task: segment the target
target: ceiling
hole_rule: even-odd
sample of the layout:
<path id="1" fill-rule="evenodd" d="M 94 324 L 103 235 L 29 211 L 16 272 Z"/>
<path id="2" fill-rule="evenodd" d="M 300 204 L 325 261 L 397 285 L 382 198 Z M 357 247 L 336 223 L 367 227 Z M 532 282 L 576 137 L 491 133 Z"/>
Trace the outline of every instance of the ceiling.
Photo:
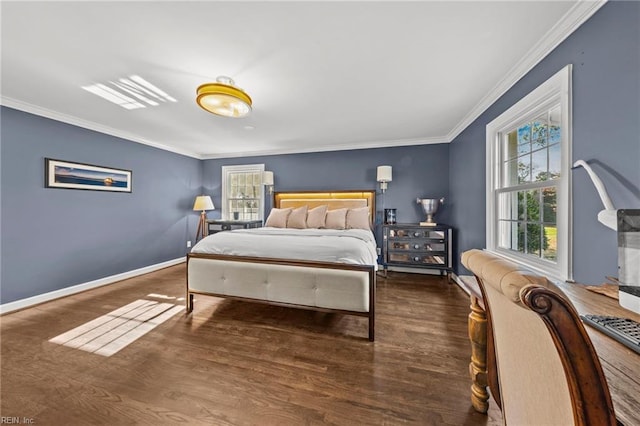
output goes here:
<path id="1" fill-rule="evenodd" d="M 198 158 L 214 158 L 449 142 L 545 55 L 601 6 L 602 2 L 555 1 L 299 2 L 19 2 L 1 1 L 2 60 L 2 104 L 14 108 Z M 196 87 L 221 75 L 232 77 L 253 99 L 253 111 L 246 119 L 221 118 L 201 110 L 195 103 Z M 173 97 L 177 102 L 159 102 L 158 106 L 127 110 L 82 89 L 86 85 L 111 82 L 134 75 L 140 76 Z"/>

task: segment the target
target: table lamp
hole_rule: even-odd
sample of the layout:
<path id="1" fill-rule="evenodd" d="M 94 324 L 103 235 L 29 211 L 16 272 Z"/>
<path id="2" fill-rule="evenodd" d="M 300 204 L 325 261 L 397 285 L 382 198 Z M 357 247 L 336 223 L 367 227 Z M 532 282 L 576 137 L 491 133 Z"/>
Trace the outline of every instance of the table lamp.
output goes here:
<path id="1" fill-rule="evenodd" d="M 214 205 L 210 196 L 201 195 L 196 197 L 193 208 L 194 211 L 201 211 L 196 237 L 195 241 L 197 242 L 198 238 L 204 238 L 206 235 L 206 211 L 215 209 Z"/>

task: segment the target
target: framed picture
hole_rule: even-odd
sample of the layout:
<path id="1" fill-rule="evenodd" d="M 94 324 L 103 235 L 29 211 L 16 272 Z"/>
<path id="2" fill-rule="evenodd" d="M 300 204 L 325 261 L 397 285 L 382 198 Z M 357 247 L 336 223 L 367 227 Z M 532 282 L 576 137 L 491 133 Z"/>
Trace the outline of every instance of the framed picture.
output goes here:
<path id="1" fill-rule="evenodd" d="M 132 193 L 132 172 L 128 170 L 110 168 L 88 164 L 77 163 L 47 158 L 45 158 L 45 187 L 50 188 L 77 189 Z"/>

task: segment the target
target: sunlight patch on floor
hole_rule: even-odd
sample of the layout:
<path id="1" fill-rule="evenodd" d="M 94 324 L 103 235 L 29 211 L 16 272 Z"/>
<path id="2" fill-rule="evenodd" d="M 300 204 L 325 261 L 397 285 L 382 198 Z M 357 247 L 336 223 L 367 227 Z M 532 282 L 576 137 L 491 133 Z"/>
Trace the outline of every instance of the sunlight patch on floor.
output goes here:
<path id="1" fill-rule="evenodd" d="M 116 353 L 184 309 L 184 306 L 178 306 L 171 303 L 160 303 L 153 301 L 141 299 L 131 303 L 49 340 L 50 342 L 78 349 L 108 357 Z"/>

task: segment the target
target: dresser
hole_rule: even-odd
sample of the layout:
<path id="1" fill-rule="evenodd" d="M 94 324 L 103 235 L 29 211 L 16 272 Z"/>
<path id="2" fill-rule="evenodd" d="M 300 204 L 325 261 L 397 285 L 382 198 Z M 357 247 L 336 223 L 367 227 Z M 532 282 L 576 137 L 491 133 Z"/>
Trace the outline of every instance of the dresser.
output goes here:
<path id="1" fill-rule="evenodd" d="M 207 220 L 207 235 L 211 235 L 218 232 L 239 229 L 258 228 L 262 226 L 262 220 L 251 220 L 247 221 L 239 220 Z"/>
<path id="2" fill-rule="evenodd" d="M 450 274 L 452 266 L 452 229 L 449 225 L 422 226 L 415 224 L 385 224 L 383 228 L 382 256 L 385 269 L 402 268 L 432 269 L 439 270 L 441 274 Z"/>

